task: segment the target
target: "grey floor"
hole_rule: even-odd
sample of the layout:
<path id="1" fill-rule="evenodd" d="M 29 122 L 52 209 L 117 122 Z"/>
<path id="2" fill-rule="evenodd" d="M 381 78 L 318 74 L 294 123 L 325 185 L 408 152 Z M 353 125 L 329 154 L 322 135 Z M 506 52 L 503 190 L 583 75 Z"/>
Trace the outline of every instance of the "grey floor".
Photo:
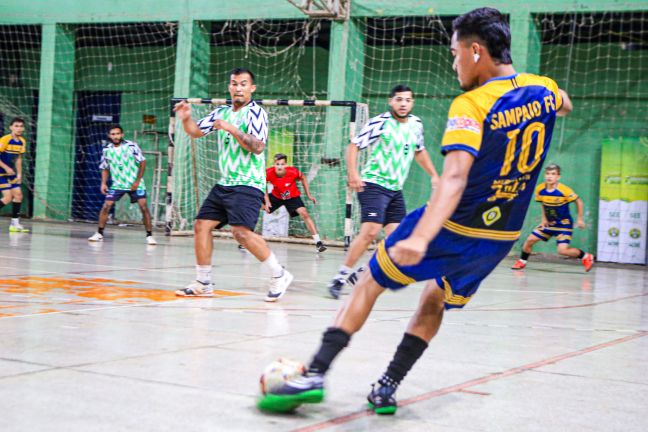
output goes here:
<path id="1" fill-rule="evenodd" d="M 465 310 L 447 313 L 440 333 L 398 391 L 401 407 L 395 417 L 378 417 L 365 410 L 365 397 L 371 383 L 384 370 L 416 304 L 420 285 L 382 296 L 367 324 L 336 362 L 328 379 L 327 400 L 319 406 L 304 406 L 294 415 L 267 415 L 255 409 L 259 374 L 265 365 L 281 355 L 307 362 L 340 303 L 324 297 L 324 287 L 343 257 L 341 250 L 330 250 L 317 257 L 310 246 L 271 244 L 279 258 L 295 275 L 294 285 L 278 304 L 265 304 L 263 298 L 268 277 L 251 255 L 238 251 L 231 240 L 215 241 L 215 275 L 220 294 L 214 299 L 175 299 L 172 291 L 194 278 L 192 238 L 161 238 L 158 247 L 145 246 L 143 232 L 110 227 L 104 244 L 89 244 L 86 240 L 95 227 L 87 225 L 33 223 L 33 234 L 7 234 L 7 219 L 1 219 L 0 236 L 0 431 L 86 431 L 265 430 L 521 431 L 648 431 L 648 272 L 639 266 L 621 268 L 597 267 L 587 275 L 578 264 L 532 262 L 523 274 L 508 270 L 514 259 L 508 259 L 487 279 Z"/>

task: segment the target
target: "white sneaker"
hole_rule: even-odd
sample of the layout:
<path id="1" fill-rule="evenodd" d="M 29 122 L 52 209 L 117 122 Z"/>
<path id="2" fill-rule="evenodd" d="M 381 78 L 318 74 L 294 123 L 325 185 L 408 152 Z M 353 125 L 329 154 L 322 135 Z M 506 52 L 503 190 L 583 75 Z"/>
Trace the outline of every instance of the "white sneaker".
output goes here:
<path id="1" fill-rule="evenodd" d="M 282 276 L 276 278 L 272 278 L 270 283 L 270 287 L 267 295 L 265 299 L 266 302 L 275 302 L 279 299 L 285 294 L 286 290 L 292 281 L 294 277 L 291 273 L 284 269 Z"/>
<path id="2" fill-rule="evenodd" d="M 157 245 L 157 243 L 153 236 L 147 236 L 146 239 L 146 243 L 149 245 Z"/>
<path id="3" fill-rule="evenodd" d="M 9 232 L 13 232 L 14 233 L 19 232 L 21 233 L 25 232 L 29 232 L 29 230 L 25 228 L 21 225 L 18 223 L 11 223 L 10 227 L 9 228 Z"/>
<path id="4" fill-rule="evenodd" d="M 214 297 L 213 288 L 213 283 L 205 284 L 196 280 L 191 283 L 184 288 L 180 290 L 175 291 L 175 296 L 188 297 Z"/>
<path id="5" fill-rule="evenodd" d="M 98 232 L 97 232 L 87 239 L 89 240 L 87 241 L 96 242 L 101 242 L 104 240 L 104 236 Z"/>

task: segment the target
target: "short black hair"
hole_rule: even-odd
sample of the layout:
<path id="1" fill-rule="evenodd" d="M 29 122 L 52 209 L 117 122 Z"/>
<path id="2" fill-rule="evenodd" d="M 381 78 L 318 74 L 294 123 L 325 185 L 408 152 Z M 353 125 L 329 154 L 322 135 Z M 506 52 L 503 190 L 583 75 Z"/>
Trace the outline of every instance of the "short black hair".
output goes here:
<path id="1" fill-rule="evenodd" d="M 545 168 L 545 172 L 548 171 L 557 171 L 558 175 L 560 175 L 561 171 L 561 170 L 560 166 L 554 163 L 549 163 Z"/>
<path id="2" fill-rule="evenodd" d="M 274 161 L 285 160 L 287 163 L 287 155 L 282 153 L 278 153 L 274 155 Z"/>
<path id="3" fill-rule="evenodd" d="M 10 125 L 12 125 L 16 123 L 22 123 L 23 125 L 25 124 L 25 120 L 23 118 L 19 117 L 15 117 L 11 120 Z"/>
<path id="4" fill-rule="evenodd" d="M 402 92 L 406 92 L 408 91 L 412 93 L 412 98 L 414 95 L 412 89 L 408 86 L 404 84 L 398 84 L 391 89 L 390 94 L 390 98 L 395 96 L 397 92 L 398 93 Z"/>
<path id="5" fill-rule="evenodd" d="M 255 76 L 253 72 L 250 69 L 242 67 L 236 67 L 229 72 L 229 76 L 234 75 L 240 75 L 246 73 L 251 77 L 252 83 L 253 85 L 255 82 Z"/>
<path id="6" fill-rule="evenodd" d="M 112 124 L 108 129 L 108 133 L 114 129 L 118 129 L 123 133 L 124 131 L 122 127 L 118 124 Z"/>
<path id="7" fill-rule="evenodd" d="M 506 21 L 504 15 L 494 8 L 483 7 L 475 9 L 456 18 L 453 22 L 452 27 L 457 36 L 457 40 L 463 40 L 467 38 L 476 38 L 485 44 L 491 57 L 495 60 L 502 64 L 512 64 L 511 51 L 511 35 L 509 25 Z"/>

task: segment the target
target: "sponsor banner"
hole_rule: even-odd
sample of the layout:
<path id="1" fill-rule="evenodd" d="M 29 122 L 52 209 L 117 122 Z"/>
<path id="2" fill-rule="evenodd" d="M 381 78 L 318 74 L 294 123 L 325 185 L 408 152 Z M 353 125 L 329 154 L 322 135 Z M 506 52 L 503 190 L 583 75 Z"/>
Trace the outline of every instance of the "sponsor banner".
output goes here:
<path id="1" fill-rule="evenodd" d="M 597 260 L 603 261 L 638 264 L 646 264 L 647 254 L 646 236 L 648 225 L 648 138 L 617 138 L 604 141 L 602 149 Z"/>

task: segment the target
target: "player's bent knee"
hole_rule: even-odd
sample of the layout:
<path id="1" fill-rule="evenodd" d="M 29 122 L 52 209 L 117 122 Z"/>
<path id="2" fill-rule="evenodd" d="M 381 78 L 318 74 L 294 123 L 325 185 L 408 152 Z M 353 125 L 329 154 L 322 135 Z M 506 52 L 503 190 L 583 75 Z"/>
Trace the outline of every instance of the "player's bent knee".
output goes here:
<path id="1" fill-rule="evenodd" d="M 235 227 L 232 231 L 233 236 L 238 243 L 243 244 L 247 242 L 253 234 L 253 232 L 246 228 Z"/>

